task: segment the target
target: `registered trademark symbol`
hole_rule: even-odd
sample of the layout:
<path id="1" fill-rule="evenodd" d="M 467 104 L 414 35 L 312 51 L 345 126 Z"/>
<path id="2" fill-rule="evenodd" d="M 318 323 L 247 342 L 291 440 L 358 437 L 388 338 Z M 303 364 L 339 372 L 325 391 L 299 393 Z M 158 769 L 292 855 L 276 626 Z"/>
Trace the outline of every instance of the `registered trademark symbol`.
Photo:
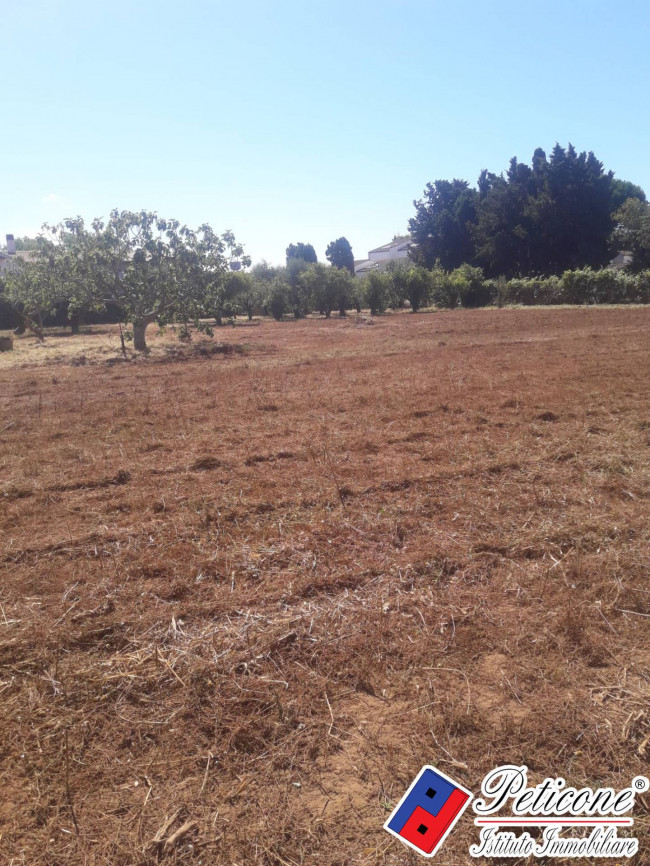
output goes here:
<path id="1" fill-rule="evenodd" d="M 633 779 L 633 785 L 636 790 L 640 792 L 646 791 L 650 787 L 650 783 L 647 777 L 642 776 L 638 776 Z"/>

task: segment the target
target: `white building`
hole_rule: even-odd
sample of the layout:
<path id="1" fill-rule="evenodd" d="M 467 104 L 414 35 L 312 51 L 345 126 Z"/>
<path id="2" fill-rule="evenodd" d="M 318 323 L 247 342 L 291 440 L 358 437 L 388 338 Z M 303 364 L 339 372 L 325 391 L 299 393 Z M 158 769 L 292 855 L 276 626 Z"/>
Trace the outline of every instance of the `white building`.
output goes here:
<path id="1" fill-rule="evenodd" d="M 412 241 L 406 236 L 369 251 L 367 259 L 355 261 L 355 276 L 364 276 L 374 270 L 384 270 L 387 263 L 391 261 L 408 259 L 409 255 L 409 251 L 413 245 Z"/>
<path id="2" fill-rule="evenodd" d="M 609 267 L 616 270 L 621 270 L 631 263 L 633 259 L 633 255 L 631 251 L 620 251 L 609 263 Z"/>
<path id="3" fill-rule="evenodd" d="M 14 235 L 6 235 L 6 252 L 0 250 L 0 274 L 7 272 L 15 267 L 15 258 L 16 249 Z"/>
<path id="4" fill-rule="evenodd" d="M 16 269 L 20 262 L 33 260 L 35 254 L 33 251 L 21 250 L 16 250 L 15 240 L 13 235 L 9 234 L 6 237 L 6 251 L 0 250 L 0 275 Z"/>

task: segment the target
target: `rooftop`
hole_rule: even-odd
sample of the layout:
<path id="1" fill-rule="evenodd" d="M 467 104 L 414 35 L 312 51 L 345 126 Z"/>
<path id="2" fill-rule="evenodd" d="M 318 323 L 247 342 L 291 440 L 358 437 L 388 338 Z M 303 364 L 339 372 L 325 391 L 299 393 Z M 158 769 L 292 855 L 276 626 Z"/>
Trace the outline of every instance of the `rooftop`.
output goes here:
<path id="1" fill-rule="evenodd" d="M 386 252 L 395 249 L 401 250 L 409 248 L 411 246 L 412 242 L 410 238 L 402 238 L 390 242 L 377 248 L 370 250 L 369 253 L 373 253 Z"/>

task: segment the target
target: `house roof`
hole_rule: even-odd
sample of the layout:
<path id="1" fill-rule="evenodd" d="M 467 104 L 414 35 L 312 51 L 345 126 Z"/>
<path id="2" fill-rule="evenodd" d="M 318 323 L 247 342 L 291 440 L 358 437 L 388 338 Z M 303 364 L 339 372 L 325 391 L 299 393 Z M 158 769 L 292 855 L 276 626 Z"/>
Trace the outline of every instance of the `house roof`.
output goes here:
<path id="1" fill-rule="evenodd" d="M 620 251 L 614 258 L 609 261 L 609 267 L 621 269 L 632 263 L 633 259 L 633 253 L 630 251 Z"/>
<path id="2" fill-rule="evenodd" d="M 410 238 L 402 239 L 390 242 L 384 245 L 369 251 L 369 254 L 389 251 L 393 249 L 402 250 L 407 249 L 411 246 L 411 242 Z"/>
<path id="3" fill-rule="evenodd" d="M 11 258 L 18 258 L 24 261 L 31 261 L 36 257 L 37 251 L 33 250 L 18 250 L 13 254 L 12 253 Z"/>
<path id="4" fill-rule="evenodd" d="M 377 261 L 369 260 L 362 260 L 358 261 L 355 261 L 354 266 L 355 270 L 355 274 L 364 273 L 371 270 L 375 270 L 379 268 L 379 264 Z"/>

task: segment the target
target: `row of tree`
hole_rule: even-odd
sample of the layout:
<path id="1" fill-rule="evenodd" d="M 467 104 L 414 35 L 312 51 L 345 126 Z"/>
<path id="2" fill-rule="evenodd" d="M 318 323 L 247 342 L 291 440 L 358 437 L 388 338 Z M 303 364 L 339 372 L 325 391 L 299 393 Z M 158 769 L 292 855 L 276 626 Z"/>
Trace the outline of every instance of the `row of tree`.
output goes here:
<path id="1" fill-rule="evenodd" d="M 558 276 L 523 278 L 487 278 L 481 268 L 465 264 L 449 272 L 438 266 L 430 270 L 410 264 L 398 263 L 384 273 L 372 271 L 364 282 L 362 298 L 373 314 L 383 313 L 388 307 L 394 309 L 408 305 L 414 313 L 425 307 L 454 309 L 458 307 L 473 308 L 495 305 L 624 304 L 635 303 L 650 304 L 650 270 L 634 274 L 610 269 L 594 269 L 588 268 L 569 270 Z"/>
<path id="2" fill-rule="evenodd" d="M 288 245 L 285 267 L 274 267 L 262 262 L 248 271 L 250 260 L 230 230 L 219 235 L 207 223 L 194 230 L 151 212 L 112 211 L 107 220 L 95 219 L 88 227 L 80 217 L 47 227 L 38 238 L 19 241 L 17 248 L 30 251 L 0 281 L 0 299 L 9 304 L 26 327 L 42 337 L 43 323 L 63 310 L 74 332 L 85 316 L 104 315 L 109 308 L 120 322 L 129 323 L 136 350 L 145 350 L 148 324 L 189 323 L 209 332 L 208 318 L 221 325 L 225 317 L 264 313 L 280 319 L 287 314 L 300 318 L 312 312 L 345 314 L 348 309 L 368 306 L 373 314 L 409 303 L 413 312 L 432 303 L 440 307 L 480 306 L 492 303 L 579 303 L 647 301 L 647 271 L 650 266 L 650 207 L 640 186 L 614 178 L 593 155 L 556 145 L 548 159 L 542 149 L 536 149 L 530 166 L 513 159 L 505 176 L 482 171 L 475 189 L 462 180 L 438 180 L 428 185 L 409 224 L 412 240 L 411 261 L 391 264 L 386 272 L 372 272 L 364 281 L 354 278 L 354 254 L 345 236 L 331 242 L 325 251 L 329 266 L 318 262 L 313 245 L 303 242 Z M 638 277 L 597 272 L 617 250 L 631 250 Z"/>
<path id="3" fill-rule="evenodd" d="M 154 322 L 161 326 L 174 322 L 210 331 L 210 317 L 220 326 L 225 318 L 262 312 L 281 318 L 287 312 L 299 318 L 316 309 L 328 317 L 335 308 L 342 316 L 351 307 L 361 308 L 362 296 L 354 282 L 354 257 L 348 240 L 342 237 L 329 244 L 326 253 L 330 266 L 319 263 L 312 244 L 291 244 L 286 250 L 286 267 L 272 267 L 263 261 L 249 272 L 250 259 L 230 231 L 218 235 L 207 223 L 195 230 L 147 211 L 135 212 L 113 210 L 107 220 L 96 219 L 88 227 L 81 218 L 68 219 L 56 225 L 46 225 L 38 238 L 17 239 L 16 249 L 27 254 L 19 256 L 0 284 L 0 299 L 9 305 L 21 323 L 19 330 L 29 329 L 43 339 L 43 324 L 63 315 L 75 333 L 84 318 L 113 316 L 132 327 L 126 333 L 137 350 L 146 350 L 146 328 Z"/>
<path id="4" fill-rule="evenodd" d="M 329 265 L 319 264 L 312 244 L 297 243 L 287 247 L 285 267 L 272 267 L 263 261 L 249 272 L 250 259 L 230 231 L 218 235 L 207 223 L 194 230 L 151 212 L 113 211 L 107 220 L 96 219 L 88 227 L 81 218 L 68 219 L 56 225 L 46 225 L 36 239 L 18 239 L 17 249 L 28 253 L 18 257 L 2 281 L 0 299 L 10 306 L 21 322 L 21 329 L 29 329 L 42 339 L 44 324 L 63 314 L 75 333 L 84 318 L 106 316 L 108 309 L 117 319 L 132 326 L 126 332 L 137 350 L 146 350 L 146 328 L 154 322 L 161 326 L 175 322 L 210 331 L 209 318 L 221 325 L 225 318 L 262 312 L 280 319 L 287 313 L 299 318 L 315 310 L 329 317 L 333 309 L 344 315 L 350 307 L 360 308 L 363 298 L 354 280 L 354 261 L 350 244 L 344 237 L 333 241 L 326 250 Z"/>
<path id="5" fill-rule="evenodd" d="M 466 263 L 449 272 L 438 265 L 430 270 L 406 261 L 390 263 L 386 271 L 373 271 L 364 279 L 354 278 L 349 269 L 318 263 L 305 249 L 311 245 L 292 245 L 301 255 L 287 253 L 286 266 L 276 267 L 261 261 L 248 271 L 231 269 L 231 262 L 247 265 L 246 257 L 230 232 L 218 237 L 205 225 L 195 233 L 149 214 L 114 214 L 106 225 L 96 224 L 88 232 L 80 221 L 68 221 L 30 245 L 34 257 L 7 277 L 3 296 L 19 312 L 25 326 L 42 336 L 42 325 L 58 313 L 76 330 L 85 316 L 103 314 L 111 306 L 119 321 L 130 322 L 131 330 L 126 332 L 138 350 L 146 350 L 145 330 L 149 324 L 192 323 L 201 330 L 211 333 L 210 318 L 220 325 L 239 316 L 269 315 L 281 321 L 287 314 L 297 319 L 315 313 L 329 318 L 333 311 L 344 317 L 350 309 L 369 308 L 372 315 L 407 306 L 414 312 L 432 306 L 443 308 L 546 304 L 650 303 L 650 270 L 635 274 L 609 269 L 574 269 L 557 276 L 507 279 L 486 277 L 482 269 Z"/>
<path id="6" fill-rule="evenodd" d="M 233 290 L 229 300 L 228 315 L 256 310 L 280 320 L 286 315 L 301 318 L 311 313 L 320 313 L 328 318 L 334 310 L 344 317 L 350 308 L 369 309 L 373 316 L 390 309 L 409 308 L 414 312 L 430 306 L 449 309 L 515 304 L 529 305 L 650 303 L 650 270 L 635 274 L 609 269 L 574 269 L 557 276 L 526 278 L 487 278 L 481 268 L 465 264 L 449 272 L 437 266 L 431 270 L 403 261 L 390 263 L 385 271 L 373 271 L 363 279 L 353 279 L 346 270 L 289 258 L 286 267 L 275 268 L 263 263 L 254 266 L 250 273 L 233 275 L 229 283 Z"/>
<path id="7" fill-rule="evenodd" d="M 416 215 L 408 222 L 414 243 L 413 259 L 429 269 L 438 264 L 448 271 L 465 264 L 482 267 L 489 277 L 508 276 L 560 275 L 566 270 L 587 267 L 597 268 L 606 265 L 614 251 L 635 248 L 635 268 L 642 269 L 650 264 L 650 216 L 644 190 L 632 183 L 616 179 L 591 152 L 578 154 L 572 144 L 565 148 L 556 143 L 549 158 L 541 148 L 535 150 L 530 166 L 512 159 L 505 175 L 482 171 L 475 189 L 465 180 L 437 180 L 427 185 L 422 199 L 415 202 Z"/>

